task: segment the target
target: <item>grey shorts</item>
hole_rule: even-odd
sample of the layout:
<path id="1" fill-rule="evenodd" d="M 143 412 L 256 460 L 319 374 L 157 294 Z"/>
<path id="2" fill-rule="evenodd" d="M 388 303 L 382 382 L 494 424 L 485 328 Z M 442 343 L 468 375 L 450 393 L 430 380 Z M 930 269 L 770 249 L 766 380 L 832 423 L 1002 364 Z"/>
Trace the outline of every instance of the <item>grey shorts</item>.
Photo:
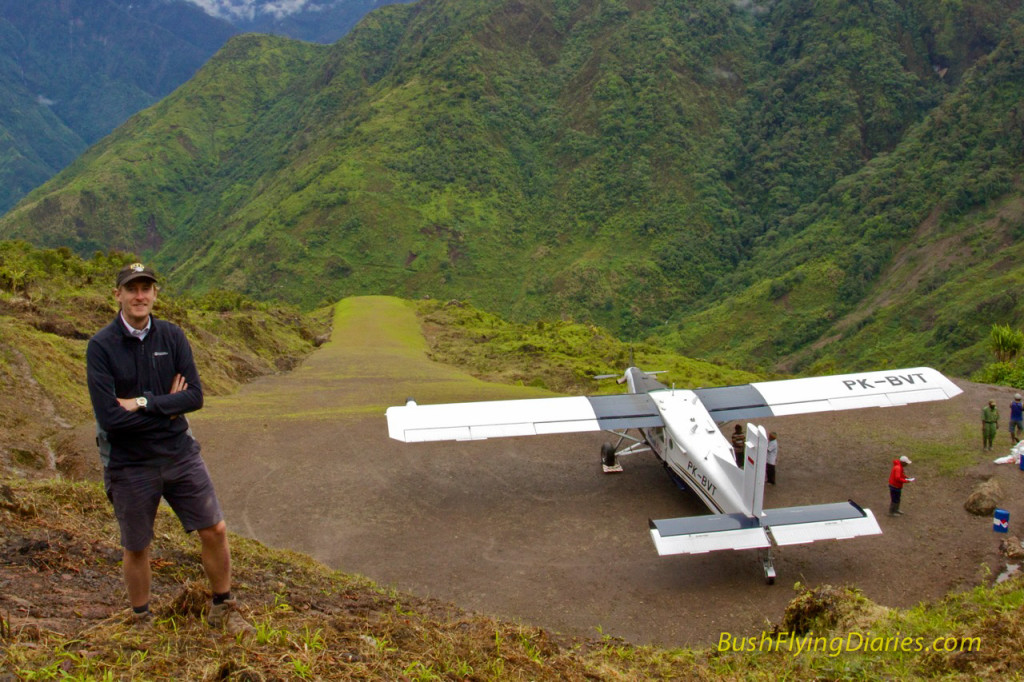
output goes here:
<path id="1" fill-rule="evenodd" d="M 134 466 L 104 470 L 104 482 L 108 498 L 111 502 L 120 528 L 122 546 L 128 551 L 140 551 L 148 547 L 153 539 L 155 520 L 161 496 L 166 499 L 187 532 L 212 527 L 224 519 L 208 470 L 196 449 L 193 453 L 159 466 Z"/>

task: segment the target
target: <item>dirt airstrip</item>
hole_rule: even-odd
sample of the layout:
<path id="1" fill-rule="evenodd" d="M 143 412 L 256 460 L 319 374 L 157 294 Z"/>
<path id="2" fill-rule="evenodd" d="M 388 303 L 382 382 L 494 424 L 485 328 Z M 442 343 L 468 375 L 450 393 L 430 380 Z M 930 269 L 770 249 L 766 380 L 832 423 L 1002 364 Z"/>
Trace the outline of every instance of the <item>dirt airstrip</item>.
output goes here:
<path id="1" fill-rule="evenodd" d="M 659 559 L 648 536 L 648 519 L 706 513 L 694 496 L 678 490 L 652 455 L 624 459 L 624 474 L 603 475 L 598 454 L 605 435 L 586 434 L 459 443 L 406 444 L 388 439 L 384 409 L 413 395 L 420 403 L 540 396 L 538 391 L 483 384 L 456 370 L 429 362 L 413 312 L 395 299 L 374 297 L 345 300 L 339 307 L 333 338 L 292 373 L 260 379 L 230 397 L 212 399 L 191 421 L 218 487 L 230 529 L 272 545 L 302 551 L 340 570 L 366 575 L 385 585 L 454 602 L 461 607 L 580 635 L 610 634 L 633 642 L 673 646 L 715 644 L 722 632 L 756 634 L 779 620 L 796 584 L 853 584 L 881 605 L 907 606 L 976 584 L 1002 569 L 991 519 L 969 516 L 962 505 L 976 482 L 997 475 L 1007 493 L 1011 531 L 1024 522 L 1024 472 L 990 461 L 1009 450 L 1009 436 L 1001 429 L 995 454 L 980 451 L 979 410 L 989 396 L 1008 406 L 1012 390 L 959 382 L 966 394 L 942 403 L 767 420 L 765 425 L 780 432 L 779 484 L 766 490 L 766 507 L 853 500 L 874 510 L 885 533 L 881 536 L 784 548 L 776 552 L 777 583 L 765 585 L 755 553 L 739 551 Z M 889 462 L 904 453 L 915 459 L 900 518 L 886 517 Z M 964 475 L 941 475 L 928 444 L 955 443 L 972 464 Z"/>

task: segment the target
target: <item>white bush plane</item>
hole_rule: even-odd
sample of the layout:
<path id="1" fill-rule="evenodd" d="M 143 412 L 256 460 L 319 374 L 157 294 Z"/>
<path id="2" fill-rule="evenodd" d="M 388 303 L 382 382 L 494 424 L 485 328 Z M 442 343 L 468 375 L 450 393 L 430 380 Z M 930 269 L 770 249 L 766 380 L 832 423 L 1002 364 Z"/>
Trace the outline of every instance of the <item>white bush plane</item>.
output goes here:
<path id="1" fill-rule="evenodd" d="M 616 446 L 606 442 L 601 451 L 605 472 L 621 471 L 617 456 L 652 451 L 678 481 L 694 492 L 714 514 L 650 521 L 650 532 L 659 555 L 694 554 L 726 549 L 759 549 L 767 583 L 775 582 L 771 547 L 878 534 L 882 532 L 872 512 L 851 501 L 763 510 L 767 437 L 764 427 L 747 422 L 744 458 L 746 466 L 738 467 L 731 443 L 718 428 L 721 423 L 816 412 L 901 405 L 952 398 L 963 391 L 935 369 L 926 367 L 753 383 L 745 385 L 685 390 L 666 387 L 644 371 L 631 366 L 618 381 L 628 385 L 628 394 L 421 405 L 410 399 L 405 406 L 390 407 L 386 412 L 390 438 L 406 442 L 461 440 L 606 430 L 618 436 Z"/>

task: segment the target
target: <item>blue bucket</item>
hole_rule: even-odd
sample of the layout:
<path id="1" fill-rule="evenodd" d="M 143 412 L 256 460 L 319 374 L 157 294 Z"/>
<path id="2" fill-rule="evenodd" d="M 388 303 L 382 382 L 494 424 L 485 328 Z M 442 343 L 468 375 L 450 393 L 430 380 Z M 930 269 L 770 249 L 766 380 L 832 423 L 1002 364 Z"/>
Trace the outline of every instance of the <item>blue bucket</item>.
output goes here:
<path id="1" fill-rule="evenodd" d="M 1009 511 L 1001 509 L 996 509 L 994 512 L 993 529 L 995 532 L 1008 533 Z"/>

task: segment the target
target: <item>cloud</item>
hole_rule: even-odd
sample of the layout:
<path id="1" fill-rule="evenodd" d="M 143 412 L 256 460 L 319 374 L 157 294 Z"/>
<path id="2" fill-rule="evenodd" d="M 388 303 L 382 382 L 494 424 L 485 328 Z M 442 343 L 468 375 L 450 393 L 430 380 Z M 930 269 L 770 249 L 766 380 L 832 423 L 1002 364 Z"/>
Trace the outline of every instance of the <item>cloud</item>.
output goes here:
<path id="1" fill-rule="evenodd" d="M 269 15 L 279 19 L 300 12 L 321 11 L 332 2 L 316 2 L 316 0 L 187 0 L 203 9 L 208 14 L 231 21 L 252 21 L 259 15 Z"/>
<path id="2" fill-rule="evenodd" d="M 252 20 L 255 14 L 255 10 L 252 0 L 187 0 L 201 8 L 209 15 L 226 19 L 230 21 L 239 19 Z"/>
<path id="3" fill-rule="evenodd" d="M 732 0 L 731 3 L 735 9 L 755 15 L 761 15 L 770 12 L 772 4 L 774 4 L 772 0 L 763 1 L 755 0 Z"/>
<path id="4" fill-rule="evenodd" d="M 264 3 L 262 11 L 265 13 L 272 14 L 278 19 L 300 11 L 320 11 L 325 8 L 325 4 L 320 4 L 307 0 L 268 0 Z"/>

